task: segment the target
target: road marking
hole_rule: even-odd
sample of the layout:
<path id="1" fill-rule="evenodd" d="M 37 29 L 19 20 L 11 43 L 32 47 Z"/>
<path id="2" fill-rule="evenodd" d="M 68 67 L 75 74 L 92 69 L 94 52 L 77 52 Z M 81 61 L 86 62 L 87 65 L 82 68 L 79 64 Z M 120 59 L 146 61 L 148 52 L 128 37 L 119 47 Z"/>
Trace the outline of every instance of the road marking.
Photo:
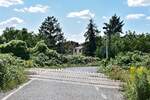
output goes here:
<path id="1" fill-rule="evenodd" d="M 105 94 L 101 93 L 102 98 L 106 100 L 107 100 L 107 96 Z M 99 93 L 99 87 L 97 86 L 95 86 L 95 88 Z"/>
<path id="2" fill-rule="evenodd" d="M 0 100 L 6 100 L 14 94 L 16 93 L 24 87 L 31 83 L 34 79 L 31 80 L 24 84 L 20 86 L 19 87 L 19 88 L 9 94 L 2 99 Z"/>
<path id="3" fill-rule="evenodd" d="M 105 94 L 101 93 L 101 95 L 103 98 L 103 99 L 107 100 L 107 96 Z"/>
<path id="4" fill-rule="evenodd" d="M 82 71 L 84 72 L 80 71 L 75 72 L 77 71 L 68 71 L 70 70 L 66 71 L 68 70 L 58 69 L 28 69 L 25 71 L 33 73 L 31 72 L 33 72 L 37 74 L 44 73 L 54 73 L 52 72 L 57 73 L 64 73 L 68 74 L 71 73 L 79 75 L 81 74 L 82 75 L 93 75 L 97 77 L 98 77 L 98 76 L 102 78 L 106 78 L 108 77 L 100 73 L 88 72 L 86 72 Z"/>
<path id="5" fill-rule="evenodd" d="M 99 91 L 99 87 L 95 86 L 95 88 L 98 92 Z"/>
<path id="6" fill-rule="evenodd" d="M 33 79 L 36 80 L 46 81 L 53 82 L 59 82 L 71 84 L 78 85 L 84 85 L 89 86 L 93 86 L 101 88 L 112 89 L 118 89 L 118 88 L 113 86 L 99 85 L 90 84 L 86 83 L 76 82 L 63 80 L 60 80 L 48 79 L 35 78 L 31 78 L 33 81 Z"/>

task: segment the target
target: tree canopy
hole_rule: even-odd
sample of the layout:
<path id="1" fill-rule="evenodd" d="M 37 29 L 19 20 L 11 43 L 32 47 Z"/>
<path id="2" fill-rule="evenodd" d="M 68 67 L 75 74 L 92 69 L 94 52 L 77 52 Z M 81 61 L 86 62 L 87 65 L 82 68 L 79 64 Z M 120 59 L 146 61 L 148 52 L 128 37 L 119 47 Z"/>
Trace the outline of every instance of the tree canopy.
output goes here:
<path id="1" fill-rule="evenodd" d="M 136 51 L 140 51 L 146 53 L 150 53 L 150 34 L 148 33 L 144 33 L 138 34 L 134 31 L 125 31 L 123 35 L 119 35 L 124 32 L 123 31 L 124 22 L 119 16 L 115 15 L 110 18 L 110 19 L 108 23 L 104 23 L 104 27 L 103 27 L 105 35 L 99 35 L 100 32 L 94 22 L 93 19 L 90 19 L 86 29 L 86 31 L 84 35 L 85 37 L 85 42 L 81 44 L 77 42 L 71 41 L 67 41 L 65 38 L 59 23 L 57 19 L 53 16 L 48 16 L 43 22 L 39 29 L 39 33 L 29 32 L 28 29 L 24 28 L 20 29 L 17 29 L 13 27 L 9 27 L 5 29 L 0 37 L 0 44 L 4 44 L 8 43 L 7 45 L 11 43 L 10 41 L 15 40 L 17 41 L 20 40 L 24 42 L 28 46 L 24 48 L 33 48 L 38 42 L 43 40 L 49 49 L 51 49 L 55 50 L 59 53 L 64 54 L 73 54 L 73 49 L 78 46 L 83 45 L 83 54 L 87 56 L 96 56 L 101 58 L 105 58 L 106 56 L 106 46 L 108 45 L 109 58 L 114 58 L 118 53 L 132 51 L 130 52 Z M 14 48 L 16 47 L 11 46 Z"/>
<path id="2" fill-rule="evenodd" d="M 39 29 L 39 33 L 40 33 L 42 37 L 45 41 L 49 48 L 55 48 L 58 42 L 63 42 L 64 37 L 63 36 L 62 29 L 60 28 L 60 24 L 59 24 L 57 19 L 53 16 L 50 17 L 49 15 L 47 18 L 45 18 L 44 22 L 42 24 Z"/>
<path id="3" fill-rule="evenodd" d="M 104 33 L 107 37 L 106 38 L 106 58 L 110 59 L 111 55 L 112 57 L 111 52 L 112 52 L 111 47 L 111 36 L 114 35 L 120 36 L 120 33 L 122 33 L 122 27 L 124 26 L 124 22 L 122 21 L 121 21 L 120 17 L 119 17 L 115 14 L 116 15 L 112 16 L 108 23 L 104 23 L 104 25 L 103 29 L 105 30 Z"/>
<path id="4" fill-rule="evenodd" d="M 87 30 L 84 35 L 85 37 L 84 52 L 85 55 L 88 56 L 95 56 L 96 46 L 96 36 L 99 32 L 99 31 L 96 26 L 92 19 L 91 18 L 87 27 Z"/>

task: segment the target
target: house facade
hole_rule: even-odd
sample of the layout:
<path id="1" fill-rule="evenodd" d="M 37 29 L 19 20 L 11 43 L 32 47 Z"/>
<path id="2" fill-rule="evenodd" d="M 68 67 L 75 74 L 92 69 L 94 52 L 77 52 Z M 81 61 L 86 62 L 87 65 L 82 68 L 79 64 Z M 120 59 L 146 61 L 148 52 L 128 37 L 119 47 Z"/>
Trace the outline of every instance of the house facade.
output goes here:
<path id="1" fill-rule="evenodd" d="M 82 55 L 83 51 L 83 46 L 77 46 L 79 47 L 75 47 L 73 50 L 73 55 Z"/>

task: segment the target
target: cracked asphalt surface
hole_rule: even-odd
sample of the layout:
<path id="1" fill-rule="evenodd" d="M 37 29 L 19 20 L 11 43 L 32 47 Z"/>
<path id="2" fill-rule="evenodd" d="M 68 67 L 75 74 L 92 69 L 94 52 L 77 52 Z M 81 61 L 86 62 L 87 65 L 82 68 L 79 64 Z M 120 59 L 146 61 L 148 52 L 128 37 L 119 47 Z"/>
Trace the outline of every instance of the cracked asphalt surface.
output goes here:
<path id="1" fill-rule="evenodd" d="M 11 95 L 7 98 L 1 100 L 123 100 L 123 98 L 119 90 L 115 88 L 107 88 L 107 86 L 102 87 L 98 85 L 94 84 L 88 84 L 76 82 L 57 80 L 46 79 L 38 78 L 33 78 L 31 82 L 27 85 L 23 87 L 19 90 Z M 97 67 L 89 68 L 81 68 L 77 67 L 75 68 L 70 68 L 64 69 L 64 72 L 68 71 L 75 71 L 75 72 L 79 71 L 80 73 L 85 72 L 92 72 L 92 73 L 97 71 L 96 68 Z"/>

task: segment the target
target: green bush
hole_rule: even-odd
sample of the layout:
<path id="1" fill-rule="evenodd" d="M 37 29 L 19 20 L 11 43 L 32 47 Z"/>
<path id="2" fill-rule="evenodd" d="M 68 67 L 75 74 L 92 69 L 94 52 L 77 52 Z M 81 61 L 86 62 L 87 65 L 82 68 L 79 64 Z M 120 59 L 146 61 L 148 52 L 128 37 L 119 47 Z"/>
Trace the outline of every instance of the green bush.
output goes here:
<path id="1" fill-rule="evenodd" d="M 32 54 L 32 57 L 31 58 L 35 66 L 33 67 L 45 67 L 56 66 L 62 64 L 64 60 L 63 61 L 63 57 L 54 50 L 50 50 L 44 42 L 45 41 L 41 41 L 37 43 L 35 47 L 31 50 Z"/>
<path id="2" fill-rule="evenodd" d="M 20 57 L 23 59 L 29 59 L 29 51 L 28 53 L 26 42 L 19 40 L 13 40 L 8 43 L 0 45 L 0 52 L 3 53 L 13 53 L 15 56 Z"/>
<path id="3" fill-rule="evenodd" d="M 128 100 L 150 100 L 150 83 L 148 81 L 147 73 L 147 69 L 142 67 L 136 69 L 135 67 L 131 67 L 130 72 L 130 77 L 127 82 L 127 85 L 125 87 L 125 91 L 126 95 L 125 95 Z"/>
<path id="4" fill-rule="evenodd" d="M 149 68 L 150 68 L 150 54 L 146 53 L 138 52 L 140 51 L 136 51 L 134 52 L 120 53 L 114 58 L 116 59 L 112 59 L 111 62 L 113 64 L 121 66 L 138 66 L 136 67 L 145 66 Z"/>
<path id="5" fill-rule="evenodd" d="M 24 68 L 32 68 L 37 66 L 32 59 L 30 60 L 24 60 L 23 63 Z"/>
<path id="6" fill-rule="evenodd" d="M 72 64 L 84 64 L 93 63 L 99 61 L 99 58 L 89 57 L 87 57 L 79 55 L 68 55 L 70 56 L 66 56 L 67 60 L 67 63 Z"/>
<path id="7" fill-rule="evenodd" d="M 41 53 L 42 53 L 49 57 L 50 58 L 59 58 L 59 54 L 54 50 L 49 49 L 46 44 L 45 44 L 43 40 L 39 42 L 38 42 L 35 47 L 31 50 L 33 56 L 35 56 Z"/>
<path id="8" fill-rule="evenodd" d="M 32 52 L 36 54 L 39 53 L 46 53 L 48 51 L 48 47 L 47 46 L 44 42 L 44 40 L 41 41 L 40 40 L 32 50 Z"/>
<path id="9" fill-rule="evenodd" d="M 104 73 L 112 79 L 116 80 L 120 80 L 124 82 L 126 82 L 126 80 L 127 80 L 129 76 L 129 72 L 126 70 L 120 67 L 115 65 L 110 65 L 112 66 L 105 66 L 107 67 L 101 66 L 99 68 L 99 72 L 100 72 Z"/>
<path id="10" fill-rule="evenodd" d="M 22 67 L 22 63 L 23 61 L 19 59 L 8 54 L 0 54 L 0 90 L 4 90 L 11 89 L 24 82 L 25 82 L 26 78 L 25 74 L 24 73 L 24 68 Z"/>
<path id="11" fill-rule="evenodd" d="M 42 67 L 46 66 L 46 64 L 49 58 L 44 54 L 42 53 L 38 54 L 37 55 L 32 57 L 33 62 L 36 64 L 36 67 L 39 67 L 37 66 Z"/>
<path id="12" fill-rule="evenodd" d="M 78 64 L 78 65 L 82 65 L 82 64 L 85 65 L 86 64 L 86 65 L 90 63 L 94 63 L 97 62 L 99 60 L 99 58 L 94 58 L 94 57 L 85 57 L 85 56 L 79 56 L 79 55 L 69 55 L 70 56 L 62 55 L 56 52 L 55 50 L 52 50 L 48 48 L 47 45 L 44 43 L 44 41 L 41 41 L 37 43 L 35 47 L 30 49 L 30 52 L 31 52 L 31 58 L 30 61 L 27 61 L 25 63 L 26 64 L 25 66 L 27 67 L 29 66 L 29 67 L 51 67 L 51 68 L 55 66 L 57 67 L 59 66 L 59 67 L 62 66 L 62 67 L 66 65 L 69 65 L 70 66 L 70 65 L 77 65 Z M 27 64 L 28 66 L 26 66 Z"/>
<path id="13" fill-rule="evenodd" d="M 102 60 L 101 62 L 99 71 L 102 72 L 103 72 L 111 78 L 114 79 L 123 81 L 125 84 L 124 83 L 124 88 L 125 96 L 127 100 L 150 100 L 150 74 L 149 70 L 150 66 L 150 54 L 148 53 L 144 53 L 137 51 L 133 51 L 135 52 L 131 52 L 121 53 L 116 56 L 115 59 L 110 59 L 109 61 L 105 60 Z M 130 67 L 133 66 L 135 67 Z"/>
<path id="14" fill-rule="evenodd" d="M 37 54 L 37 55 L 32 57 L 33 62 L 35 63 L 35 67 L 45 67 L 56 66 L 60 64 L 62 64 L 62 62 L 58 59 L 54 57 L 50 57 L 52 56 L 48 57 L 50 56 L 43 53 L 41 53 Z"/>
<path id="15" fill-rule="evenodd" d="M 102 66 L 99 68 L 99 72 L 102 72 L 109 76 L 111 78 L 116 80 L 120 80 L 124 82 L 123 87 L 124 87 L 123 90 L 125 95 L 124 95 L 126 99 L 127 100 L 150 100 L 150 80 L 147 79 L 150 78 L 150 74 L 148 69 L 145 67 L 130 67 L 130 70 L 122 69 L 122 67 L 118 66 L 108 66 L 106 67 Z"/>

